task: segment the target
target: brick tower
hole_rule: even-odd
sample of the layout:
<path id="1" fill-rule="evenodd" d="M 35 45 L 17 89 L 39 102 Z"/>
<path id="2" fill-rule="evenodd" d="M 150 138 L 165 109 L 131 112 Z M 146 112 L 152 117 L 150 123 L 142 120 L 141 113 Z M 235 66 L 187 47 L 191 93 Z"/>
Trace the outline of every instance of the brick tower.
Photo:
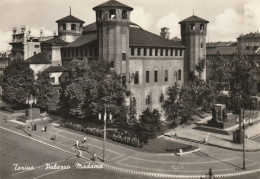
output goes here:
<path id="1" fill-rule="evenodd" d="M 111 68 L 114 68 L 118 74 L 128 74 L 128 70 L 127 66 L 129 66 L 129 34 L 130 16 L 130 12 L 134 9 L 115 0 L 111 0 L 104 3 L 93 8 L 94 11 L 96 11 L 96 20 L 98 35 L 98 46 L 99 60 L 105 60 L 110 62 Z"/>
<path id="2" fill-rule="evenodd" d="M 206 61 L 205 63 L 206 55 L 206 43 L 207 25 L 208 21 L 194 15 L 178 23 L 181 25 L 182 46 L 183 44 L 186 48 L 185 52 L 184 65 L 184 82 L 189 81 L 189 76 L 190 72 L 195 72 L 195 74 L 199 76 L 201 79 L 206 80 Z M 196 72 L 196 65 L 198 65 L 200 61 L 201 61 L 204 60 L 204 69 L 202 73 L 200 73 Z"/>

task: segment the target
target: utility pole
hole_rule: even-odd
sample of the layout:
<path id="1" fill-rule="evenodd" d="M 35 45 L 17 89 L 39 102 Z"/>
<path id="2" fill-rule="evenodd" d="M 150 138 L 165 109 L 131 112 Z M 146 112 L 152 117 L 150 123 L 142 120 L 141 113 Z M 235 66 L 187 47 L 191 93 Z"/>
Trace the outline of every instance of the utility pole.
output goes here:
<path id="1" fill-rule="evenodd" d="M 105 157 L 106 143 L 106 120 L 107 116 L 106 112 L 106 108 L 105 106 L 104 120 L 104 136 L 103 149 L 103 162 L 105 162 Z"/>

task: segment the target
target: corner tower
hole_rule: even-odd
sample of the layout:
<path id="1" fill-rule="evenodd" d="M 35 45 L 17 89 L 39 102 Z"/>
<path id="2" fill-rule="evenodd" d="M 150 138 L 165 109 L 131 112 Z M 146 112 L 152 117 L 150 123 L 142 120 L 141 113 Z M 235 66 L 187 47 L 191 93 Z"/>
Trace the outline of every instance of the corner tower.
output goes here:
<path id="1" fill-rule="evenodd" d="M 70 11 L 70 15 L 67 16 L 63 18 L 56 21 L 56 22 L 58 25 L 58 36 L 63 40 L 67 42 L 71 42 L 75 40 L 79 37 L 81 36 L 83 29 L 83 25 L 85 22 L 71 15 L 71 13 Z"/>
<path id="2" fill-rule="evenodd" d="M 183 45 L 186 47 L 184 61 L 184 82 L 189 81 L 189 76 L 190 72 L 195 72 L 195 74 L 199 76 L 201 79 L 206 80 L 206 61 L 205 63 L 206 55 L 206 44 L 207 24 L 210 22 L 194 15 L 178 23 L 181 25 L 182 46 Z M 195 70 L 197 65 L 198 65 L 202 66 L 204 66 L 204 68 L 203 72 L 199 73 Z M 203 63 L 199 63 L 203 61 L 205 62 Z"/>
<path id="3" fill-rule="evenodd" d="M 127 74 L 128 70 L 127 66 L 129 65 L 129 34 L 130 16 L 130 12 L 134 9 L 130 7 L 119 2 L 115 0 L 110 0 L 106 2 L 93 8 L 94 11 L 96 11 L 96 19 L 98 39 L 98 46 L 99 60 L 105 60 L 110 62 L 112 68 L 114 68 L 119 75 L 123 73 Z"/>

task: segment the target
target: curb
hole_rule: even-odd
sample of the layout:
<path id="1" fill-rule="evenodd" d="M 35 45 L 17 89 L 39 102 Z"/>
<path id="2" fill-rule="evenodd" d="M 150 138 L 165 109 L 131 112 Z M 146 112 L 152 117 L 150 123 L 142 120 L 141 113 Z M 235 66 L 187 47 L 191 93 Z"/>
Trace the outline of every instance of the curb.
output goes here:
<path id="1" fill-rule="evenodd" d="M 157 177 L 166 178 L 188 178 L 186 179 L 194 178 L 192 179 L 199 178 L 197 179 L 203 178 L 206 176 L 204 175 L 181 175 L 165 174 L 155 173 L 139 172 L 131 170 L 124 169 L 116 167 L 111 166 L 100 162 L 96 162 L 96 163 L 104 166 L 105 168 L 113 170 L 118 171 L 125 173 L 138 175 L 147 176 Z M 46 145 L 50 147 L 61 151 L 68 154 L 75 156 L 75 153 L 70 152 L 60 148 L 47 143 L 41 141 L 25 135 L 0 126 L 0 128 L 5 130 L 16 134 L 29 139 L 40 143 Z M 214 176 L 217 178 L 229 177 L 245 175 L 255 173 L 260 172 L 260 169 L 256 169 L 252 170 L 243 172 L 228 174 L 220 174 Z M 90 161 L 91 160 L 85 157 L 80 157 L 86 160 Z"/>
<path id="2" fill-rule="evenodd" d="M 174 175 L 168 174 L 152 173 L 142 172 L 138 172 L 131 170 L 122 169 L 117 167 L 110 166 L 105 164 L 103 164 L 104 167 L 112 170 L 119 171 L 125 173 L 138 175 L 154 177 L 169 178 L 181 178 L 190 179 L 190 178 L 194 179 L 198 179 L 205 178 L 205 175 Z M 260 169 L 256 169 L 252 170 L 243 172 L 228 174 L 221 174 L 215 175 L 214 174 L 215 178 L 219 178 L 230 177 L 246 175 L 254 173 L 260 172 Z"/>

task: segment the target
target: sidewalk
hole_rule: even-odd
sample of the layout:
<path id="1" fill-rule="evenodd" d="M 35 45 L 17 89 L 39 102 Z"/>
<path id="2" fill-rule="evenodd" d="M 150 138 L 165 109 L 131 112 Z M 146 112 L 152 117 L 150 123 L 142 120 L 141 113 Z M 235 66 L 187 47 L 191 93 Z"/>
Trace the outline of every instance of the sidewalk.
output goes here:
<path id="1" fill-rule="evenodd" d="M 235 175 L 242 174 L 246 172 L 257 172 L 259 169 L 259 164 L 260 158 L 258 153 L 248 157 L 248 164 L 247 171 L 240 170 L 240 166 L 241 160 L 240 155 L 235 152 L 230 154 L 222 149 L 211 148 L 208 146 L 200 145 L 206 147 L 201 151 L 180 157 L 169 154 L 167 155 L 156 154 L 141 152 L 119 145 L 107 142 L 106 145 L 106 156 L 105 167 L 118 171 L 136 174 L 151 176 L 178 177 L 182 176 L 185 178 L 191 177 L 198 178 L 205 175 L 208 171 L 209 167 L 213 167 L 215 175 L 224 176 L 230 174 Z M 1 129 L 9 130 L 35 141 L 36 141 L 70 154 L 75 155 L 79 153 L 78 149 L 75 148 L 76 140 L 79 139 L 83 140 L 83 135 L 58 128 L 48 123 L 42 122 L 38 124 L 37 131 L 30 131 L 27 125 L 19 128 L 19 124 L 9 122 L 5 122 L 0 118 Z M 87 144 L 79 144 L 87 148 L 87 150 L 82 152 L 84 158 L 88 160 L 93 158 L 93 153 L 95 152 L 99 158 L 98 162 L 102 163 L 103 151 L 103 138 L 98 139 L 87 135 Z M 47 124 L 47 132 L 41 132 L 41 127 Z M 56 140 L 52 140 L 50 139 L 55 132 Z M 31 136 L 27 135 L 31 133 Z M 171 140 L 175 139 L 168 139 Z"/>
<path id="2" fill-rule="evenodd" d="M 232 142 L 233 140 L 233 135 L 226 135 L 208 132 L 207 131 L 197 130 L 197 126 L 198 125 L 194 124 L 193 125 L 187 126 L 183 128 L 178 128 L 177 130 L 173 130 L 164 134 L 165 136 L 175 138 L 180 140 L 193 142 L 195 143 L 206 144 L 204 141 L 207 137 L 208 135 L 207 144 L 208 145 L 223 148 L 236 151 L 242 151 L 242 144 L 237 144 Z M 260 144 L 257 142 L 246 138 L 245 141 L 245 147 L 247 152 L 251 152 L 260 151 Z M 177 136 L 174 135 L 177 134 Z"/>

